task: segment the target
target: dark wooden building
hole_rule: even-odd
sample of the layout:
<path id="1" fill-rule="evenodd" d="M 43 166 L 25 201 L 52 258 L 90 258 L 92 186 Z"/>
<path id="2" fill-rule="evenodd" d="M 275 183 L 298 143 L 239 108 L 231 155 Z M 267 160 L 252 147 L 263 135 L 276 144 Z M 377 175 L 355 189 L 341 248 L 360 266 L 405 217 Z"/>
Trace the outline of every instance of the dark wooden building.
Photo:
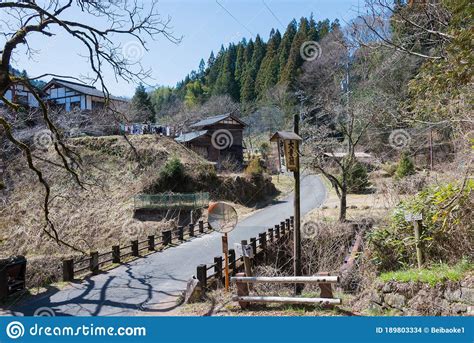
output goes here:
<path id="1" fill-rule="evenodd" d="M 247 124 L 231 113 L 229 113 L 206 118 L 195 123 L 189 127 L 195 131 L 183 133 L 175 139 L 180 142 L 210 161 L 218 163 L 227 160 L 233 160 L 240 163 L 243 163 L 243 131 Z"/>

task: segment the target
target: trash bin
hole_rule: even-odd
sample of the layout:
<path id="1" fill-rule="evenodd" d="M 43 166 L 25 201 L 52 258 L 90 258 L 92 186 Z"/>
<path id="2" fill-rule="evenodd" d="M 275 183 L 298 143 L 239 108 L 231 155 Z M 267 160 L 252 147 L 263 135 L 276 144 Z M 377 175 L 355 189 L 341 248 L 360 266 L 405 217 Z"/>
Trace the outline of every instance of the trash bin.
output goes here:
<path id="1" fill-rule="evenodd" d="M 20 290 L 25 289 L 26 283 L 26 267 L 27 261 L 25 257 L 20 255 L 18 256 L 12 256 L 6 259 L 0 259 L 0 300 Z"/>

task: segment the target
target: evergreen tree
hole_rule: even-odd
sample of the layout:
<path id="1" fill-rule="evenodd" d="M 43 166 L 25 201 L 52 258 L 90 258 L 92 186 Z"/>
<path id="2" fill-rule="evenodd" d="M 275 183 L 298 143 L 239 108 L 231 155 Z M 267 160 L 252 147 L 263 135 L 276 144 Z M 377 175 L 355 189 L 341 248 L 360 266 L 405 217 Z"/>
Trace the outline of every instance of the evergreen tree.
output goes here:
<path id="1" fill-rule="evenodd" d="M 280 81 L 287 82 L 292 85 L 297 75 L 298 69 L 303 63 L 303 59 L 300 51 L 301 47 L 307 40 L 309 29 L 309 23 L 307 19 L 303 17 L 300 21 L 297 33 L 294 37 L 286 64 L 280 79 Z"/>
<path id="2" fill-rule="evenodd" d="M 136 90 L 136 91 L 132 99 L 132 109 L 139 118 L 143 118 L 147 121 L 154 123 L 155 121 L 155 114 L 154 109 L 152 105 L 150 97 L 142 83 L 140 83 Z"/>
<path id="3" fill-rule="evenodd" d="M 247 102 L 255 100 L 256 96 L 255 85 L 256 77 L 262 61 L 265 55 L 265 44 L 262 40 L 258 34 L 255 40 L 253 52 L 251 60 L 249 65 L 247 66 L 244 77 L 244 83 L 241 92 L 241 99 L 243 102 Z"/>
<path id="4" fill-rule="evenodd" d="M 261 96 L 268 89 L 275 85 L 278 81 L 279 64 L 278 53 L 279 46 L 281 42 L 281 35 L 279 31 L 274 31 L 273 28 L 269 36 L 271 37 L 268 42 L 265 56 L 262 61 L 256 80 L 256 93 Z"/>
<path id="5" fill-rule="evenodd" d="M 280 45 L 279 58 L 279 71 L 280 81 L 282 81 L 281 76 L 285 67 L 287 63 L 291 48 L 293 40 L 296 34 L 297 30 L 297 23 L 294 19 L 288 26 L 284 34 Z"/>
<path id="6" fill-rule="evenodd" d="M 222 66 L 219 72 L 219 75 L 213 88 L 213 94 L 219 95 L 220 94 L 227 94 L 231 96 L 234 100 L 239 101 L 239 88 L 234 76 L 236 55 L 237 54 L 235 45 L 230 43 L 229 47 L 223 56 L 224 62 L 223 60 Z"/>

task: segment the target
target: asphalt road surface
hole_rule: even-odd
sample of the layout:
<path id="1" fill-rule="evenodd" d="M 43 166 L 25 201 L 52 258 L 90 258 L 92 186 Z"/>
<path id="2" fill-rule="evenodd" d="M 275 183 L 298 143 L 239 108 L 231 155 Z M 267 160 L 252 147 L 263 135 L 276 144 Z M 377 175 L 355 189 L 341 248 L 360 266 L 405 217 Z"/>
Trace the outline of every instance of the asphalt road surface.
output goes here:
<path id="1" fill-rule="evenodd" d="M 53 311 L 56 316 L 77 316 L 118 315 L 122 316 L 159 314 L 159 312 L 166 312 L 177 306 L 177 299 L 186 287 L 186 283 L 196 272 L 197 264 L 212 264 L 214 256 L 221 256 L 221 234 L 215 232 L 201 236 L 180 245 L 141 258 L 104 273 L 88 278 L 84 281 L 70 284 L 60 290 L 53 289 L 41 295 L 28 298 L 2 313 L 32 316 L 37 310 L 44 313 Z M 293 215 L 293 195 L 289 195 L 286 199 L 259 211 L 241 221 L 229 235 L 229 248 L 236 242 L 254 237 Z M 301 215 L 321 205 L 326 197 L 325 187 L 318 176 L 309 175 L 302 178 L 301 185 Z"/>

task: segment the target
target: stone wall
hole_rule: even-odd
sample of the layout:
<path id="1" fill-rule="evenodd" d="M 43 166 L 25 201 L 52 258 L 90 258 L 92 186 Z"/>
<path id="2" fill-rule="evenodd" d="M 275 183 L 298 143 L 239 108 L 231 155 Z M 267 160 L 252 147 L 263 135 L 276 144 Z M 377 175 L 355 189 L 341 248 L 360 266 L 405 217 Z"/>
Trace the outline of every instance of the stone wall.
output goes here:
<path id="1" fill-rule="evenodd" d="M 470 275 L 459 282 L 448 281 L 444 283 L 431 286 L 429 284 L 418 282 L 409 282 L 405 283 L 392 281 L 386 283 L 378 282 L 370 293 L 369 310 L 377 313 L 390 312 L 393 314 L 412 316 L 431 316 L 474 315 L 474 275 Z"/>

